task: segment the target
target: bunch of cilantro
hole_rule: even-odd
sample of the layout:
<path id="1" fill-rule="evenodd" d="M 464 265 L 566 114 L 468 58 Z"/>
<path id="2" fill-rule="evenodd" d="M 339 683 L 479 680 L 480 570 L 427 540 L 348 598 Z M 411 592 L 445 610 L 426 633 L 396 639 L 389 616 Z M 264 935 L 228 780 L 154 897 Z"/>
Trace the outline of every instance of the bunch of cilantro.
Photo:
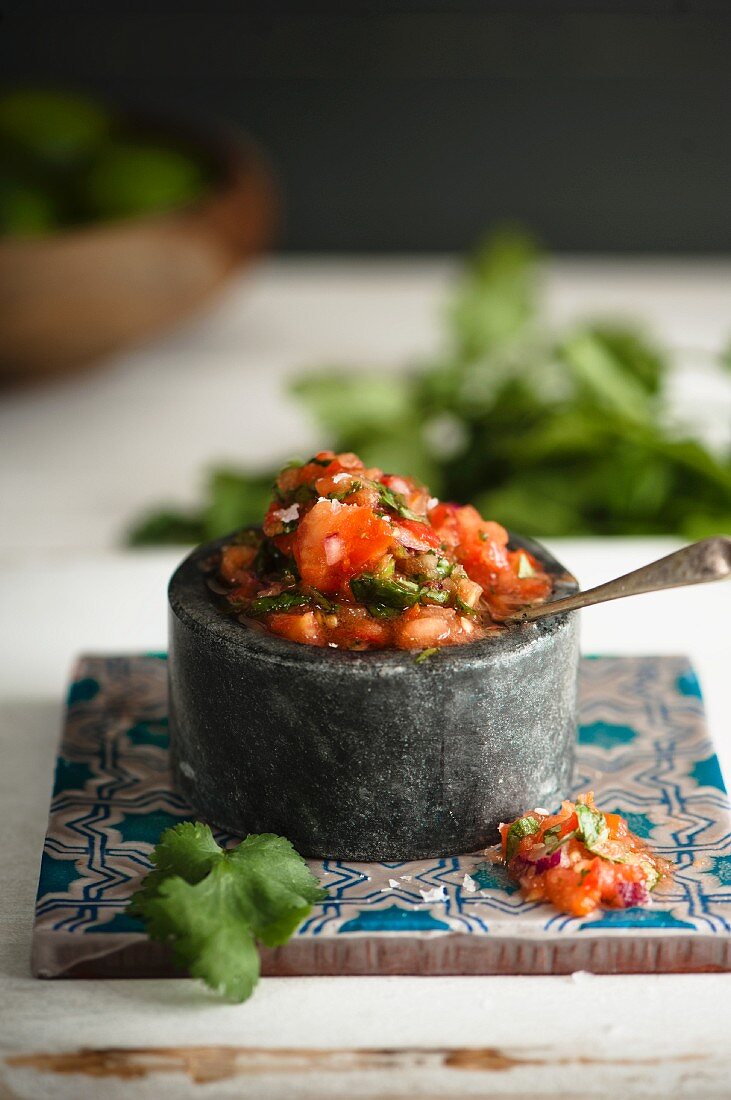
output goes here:
<path id="1" fill-rule="evenodd" d="M 542 319 L 538 306 L 538 257 L 530 240 L 519 233 L 501 232 L 478 251 L 461 278 L 447 313 L 443 344 L 433 359 L 414 370 L 365 374 L 336 369 L 305 373 L 294 382 L 292 393 L 315 419 L 324 446 L 357 452 L 367 464 L 420 478 L 441 498 L 474 503 L 482 513 L 528 535 L 565 536 L 573 535 L 676 534 L 695 539 L 731 528 L 731 452 L 715 455 L 671 419 L 665 398 L 670 368 L 668 356 L 638 330 L 614 325 L 580 324 L 555 334 Z M 272 475 L 219 469 L 212 474 L 203 506 L 197 513 L 159 512 L 139 523 L 130 534 L 132 544 L 201 541 L 260 520 L 269 499 Z"/>
<path id="2" fill-rule="evenodd" d="M 244 1001 L 252 994 L 261 972 L 257 942 L 273 948 L 286 942 L 313 907 L 327 895 L 289 841 L 272 834 L 250 835 L 233 849 L 220 848 L 208 826 L 198 822 L 185 822 L 165 831 L 151 856 L 154 868 L 146 877 L 129 905 L 130 914 L 142 920 L 151 938 L 171 943 L 176 962 L 192 976 L 200 978 L 210 987 L 236 1001 Z"/>

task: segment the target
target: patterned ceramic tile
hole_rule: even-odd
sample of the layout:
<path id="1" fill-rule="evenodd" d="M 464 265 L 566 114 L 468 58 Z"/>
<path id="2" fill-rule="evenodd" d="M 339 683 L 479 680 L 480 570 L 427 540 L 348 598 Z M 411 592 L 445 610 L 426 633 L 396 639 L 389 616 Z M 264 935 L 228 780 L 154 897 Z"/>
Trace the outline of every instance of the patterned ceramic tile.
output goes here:
<path id="1" fill-rule="evenodd" d="M 649 908 L 603 912 L 590 919 L 573 919 L 546 906 L 524 902 L 504 871 L 477 854 L 407 863 L 360 864 L 339 860 L 313 861 L 313 869 L 328 889 L 328 899 L 314 910 L 289 946 L 273 954 L 264 971 L 281 973 L 356 972 L 545 972 L 595 964 L 596 969 L 663 969 L 724 968 L 729 964 L 731 936 L 731 838 L 727 799 L 716 754 L 706 736 L 699 683 L 685 658 L 585 658 L 582 665 L 578 764 L 575 791 L 594 788 L 600 807 L 625 814 L 631 826 L 677 866 L 674 878 Z M 157 946 L 147 951 L 140 924 L 125 914 L 126 901 L 149 866 L 148 854 L 163 829 L 192 814 L 170 787 L 164 654 L 136 657 L 83 657 L 70 689 L 39 884 L 34 937 L 34 968 L 38 974 L 166 972 Z M 605 943 L 628 936 L 634 946 L 623 962 L 612 950 L 589 957 L 581 948 L 587 936 Z M 396 954 L 396 947 L 428 942 L 441 946 L 431 954 Z M 93 961 L 121 953 L 135 945 L 134 961 L 104 966 Z M 670 937 L 677 948 L 672 958 L 653 948 Z M 559 955 L 540 953 L 545 942 L 571 949 Z M 355 954 L 345 943 L 361 945 Z"/>

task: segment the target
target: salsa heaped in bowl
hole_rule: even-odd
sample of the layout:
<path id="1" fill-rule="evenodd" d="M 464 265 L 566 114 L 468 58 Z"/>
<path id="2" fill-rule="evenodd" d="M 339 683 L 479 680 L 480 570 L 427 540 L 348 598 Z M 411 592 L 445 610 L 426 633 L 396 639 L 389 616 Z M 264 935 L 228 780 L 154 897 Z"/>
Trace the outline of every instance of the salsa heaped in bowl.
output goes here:
<path id="1" fill-rule="evenodd" d="M 576 695 L 579 652 L 578 617 L 570 612 L 550 615 L 535 623 L 501 625 L 501 618 L 515 607 L 576 592 L 578 582 L 543 546 L 483 520 L 473 508 L 441 504 L 415 483 L 367 468 L 354 456 L 322 452 L 314 461 L 283 470 L 263 525 L 196 547 L 178 567 L 169 583 L 169 711 L 172 769 L 178 791 L 201 818 L 239 836 L 266 831 L 289 837 L 299 852 L 312 857 L 399 861 L 477 850 L 496 840 L 498 823 L 513 820 L 525 806 L 555 805 L 571 784 L 576 734 Z"/>
<path id="2" fill-rule="evenodd" d="M 501 630 L 500 622 L 516 610 L 546 600 L 552 591 L 552 579 L 528 549 L 510 549 L 507 531 L 497 523 L 483 519 L 473 506 L 440 502 L 414 480 L 366 467 L 355 454 L 323 451 L 306 463 L 284 467 L 273 486 L 274 496 L 260 529 L 246 529 L 221 548 L 210 564 L 213 588 L 224 597 L 228 608 L 244 620 L 257 620 L 270 632 L 294 642 L 354 650 L 393 648 L 422 650 L 477 641 Z"/>

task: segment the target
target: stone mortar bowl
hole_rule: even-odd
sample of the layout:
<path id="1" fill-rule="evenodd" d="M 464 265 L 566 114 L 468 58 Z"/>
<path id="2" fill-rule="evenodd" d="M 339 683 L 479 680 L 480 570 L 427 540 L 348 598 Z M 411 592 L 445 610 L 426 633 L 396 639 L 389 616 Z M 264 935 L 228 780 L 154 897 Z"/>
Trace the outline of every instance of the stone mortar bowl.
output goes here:
<path id="1" fill-rule="evenodd" d="M 198 547 L 178 568 L 169 586 L 169 698 L 173 772 L 178 789 L 202 818 L 230 833 L 272 832 L 286 836 L 304 856 L 395 862 L 473 851 L 498 840 L 497 825 L 537 806 L 554 806 L 570 786 L 574 759 L 578 660 L 578 620 L 575 613 L 550 616 L 532 624 L 510 627 L 502 635 L 442 650 L 419 664 L 413 651 L 393 650 L 351 652 L 292 643 L 223 615 L 208 587 L 200 564 L 227 539 Z M 513 535 L 510 546 L 527 548 L 554 577 L 554 599 L 577 591 L 577 581 L 538 543 Z"/>

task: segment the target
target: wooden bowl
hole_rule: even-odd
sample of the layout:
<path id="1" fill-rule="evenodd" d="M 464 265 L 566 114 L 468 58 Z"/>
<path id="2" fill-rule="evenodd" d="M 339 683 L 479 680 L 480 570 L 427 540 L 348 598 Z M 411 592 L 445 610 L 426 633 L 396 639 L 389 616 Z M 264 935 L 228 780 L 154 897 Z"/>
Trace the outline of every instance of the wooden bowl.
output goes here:
<path id="1" fill-rule="evenodd" d="M 168 212 L 126 220 L 82 226 L 41 239 L 0 241 L 0 382 L 8 384 L 62 375 L 136 343 L 180 321 L 206 301 L 233 270 L 262 251 L 273 240 L 278 205 L 272 172 L 256 149 L 243 141 L 228 138 L 214 142 L 195 142 L 213 166 L 215 181 L 205 196 L 193 204 Z"/>

